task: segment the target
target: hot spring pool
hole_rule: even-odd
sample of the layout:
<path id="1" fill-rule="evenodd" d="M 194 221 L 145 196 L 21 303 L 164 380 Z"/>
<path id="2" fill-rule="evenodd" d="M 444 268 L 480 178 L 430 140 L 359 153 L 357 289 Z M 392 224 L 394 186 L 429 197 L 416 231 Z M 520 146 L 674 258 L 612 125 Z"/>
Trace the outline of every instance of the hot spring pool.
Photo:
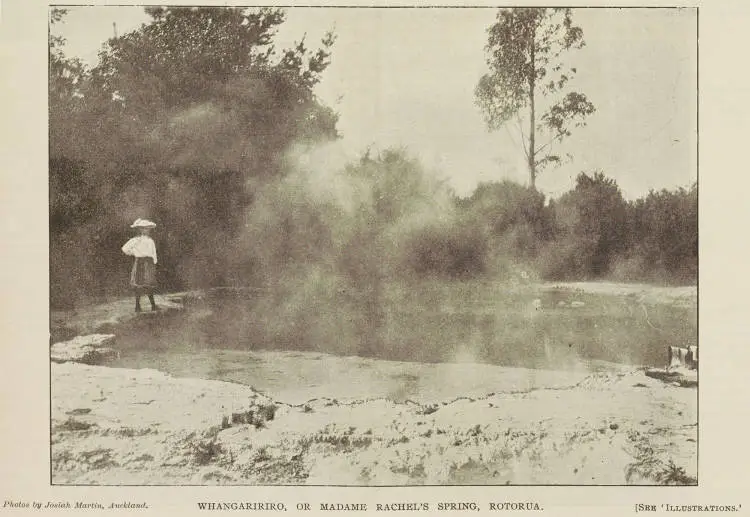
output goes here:
<path id="1" fill-rule="evenodd" d="M 262 294 L 249 298 L 213 298 L 168 318 L 139 318 L 117 331 L 119 356 L 110 366 L 157 369 L 174 375 L 240 382 L 270 393 L 285 393 L 291 397 L 331 396 L 325 386 L 338 385 L 335 389 L 349 395 L 379 394 L 404 399 L 424 388 L 428 376 L 433 389 L 439 389 L 442 377 L 456 375 L 478 389 L 493 376 L 493 366 L 531 368 L 516 384 L 528 386 L 535 370 L 546 370 L 547 381 L 570 374 L 569 382 L 594 369 L 620 365 L 665 366 L 667 345 L 687 346 L 697 344 L 697 310 L 667 303 L 646 305 L 635 296 L 592 294 L 568 291 L 508 290 L 463 284 L 390 290 L 375 304 L 343 296 L 327 299 L 294 299 L 294 303 Z M 444 370 L 446 364 L 464 366 Z"/>

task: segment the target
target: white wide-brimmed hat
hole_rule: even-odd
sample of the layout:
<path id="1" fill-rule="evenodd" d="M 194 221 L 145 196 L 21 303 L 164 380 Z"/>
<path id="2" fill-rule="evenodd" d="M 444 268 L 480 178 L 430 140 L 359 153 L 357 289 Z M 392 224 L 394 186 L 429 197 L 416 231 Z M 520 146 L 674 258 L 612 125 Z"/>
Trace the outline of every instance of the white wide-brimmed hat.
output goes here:
<path id="1" fill-rule="evenodd" d="M 154 222 L 144 219 L 140 219 L 139 217 L 131 226 L 131 228 L 153 228 L 157 226 Z"/>

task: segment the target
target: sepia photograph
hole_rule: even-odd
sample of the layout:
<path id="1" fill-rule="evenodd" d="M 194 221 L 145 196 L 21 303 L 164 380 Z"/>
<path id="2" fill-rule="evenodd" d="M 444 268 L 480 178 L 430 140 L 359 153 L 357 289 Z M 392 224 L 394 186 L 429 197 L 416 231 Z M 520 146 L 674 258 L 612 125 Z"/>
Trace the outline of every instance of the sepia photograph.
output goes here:
<path id="1" fill-rule="evenodd" d="M 308 7 L 48 5 L 49 483 L 55 486 L 258 486 L 381 487 L 436 486 L 696 486 L 699 482 L 698 221 L 698 8 L 484 6 L 480 7 Z"/>

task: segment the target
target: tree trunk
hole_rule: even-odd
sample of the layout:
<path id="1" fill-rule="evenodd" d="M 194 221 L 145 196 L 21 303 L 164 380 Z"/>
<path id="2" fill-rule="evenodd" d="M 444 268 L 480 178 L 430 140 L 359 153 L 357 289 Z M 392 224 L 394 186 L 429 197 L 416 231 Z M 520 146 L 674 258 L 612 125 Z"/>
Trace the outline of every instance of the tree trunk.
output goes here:
<path id="1" fill-rule="evenodd" d="M 536 170 L 535 151 L 535 78 L 536 69 L 535 66 L 535 31 L 532 31 L 530 58 L 531 66 L 531 73 L 529 77 L 530 118 L 529 146 L 528 155 L 528 165 L 530 177 L 530 188 L 535 189 Z"/>

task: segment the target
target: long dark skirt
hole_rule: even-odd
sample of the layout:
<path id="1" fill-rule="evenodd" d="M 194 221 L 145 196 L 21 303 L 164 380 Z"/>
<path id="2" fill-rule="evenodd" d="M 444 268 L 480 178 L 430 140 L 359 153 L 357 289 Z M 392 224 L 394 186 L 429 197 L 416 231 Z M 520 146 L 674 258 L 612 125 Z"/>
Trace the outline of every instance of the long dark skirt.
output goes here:
<path id="1" fill-rule="evenodd" d="M 132 288 L 140 289 L 153 290 L 156 286 L 156 267 L 152 258 L 150 257 L 136 257 L 131 271 L 130 284 Z"/>

